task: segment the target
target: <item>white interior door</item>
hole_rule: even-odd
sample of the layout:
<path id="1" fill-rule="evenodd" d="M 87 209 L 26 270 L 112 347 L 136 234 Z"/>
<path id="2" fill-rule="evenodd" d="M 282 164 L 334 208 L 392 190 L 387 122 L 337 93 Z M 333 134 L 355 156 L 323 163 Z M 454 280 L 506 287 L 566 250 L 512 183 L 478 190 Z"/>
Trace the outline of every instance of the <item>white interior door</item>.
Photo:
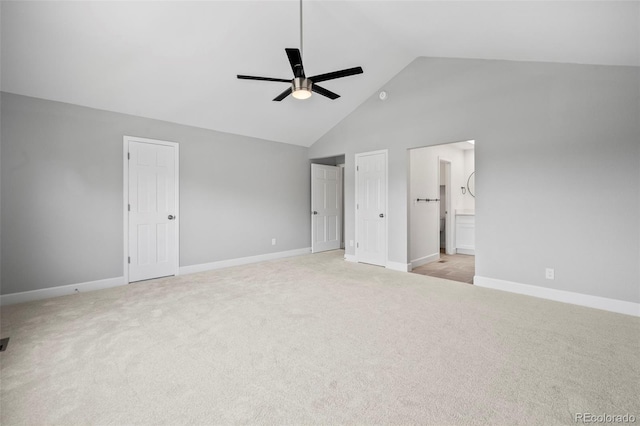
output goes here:
<path id="1" fill-rule="evenodd" d="M 341 176 L 341 172 L 340 167 L 315 164 L 311 164 L 311 169 L 312 189 L 311 187 L 312 233 L 312 253 L 330 250 L 339 249 L 341 244 L 342 215 Z"/>
<path id="2" fill-rule="evenodd" d="M 356 176 L 357 186 L 356 213 L 357 217 L 356 240 L 356 257 L 358 262 L 369 263 L 386 267 L 387 258 L 387 151 L 378 152 L 361 154 L 356 155 Z"/>
<path id="3" fill-rule="evenodd" d="M 444 212 L 445 222 L 445 254 L 455 254 L 453 235 L 452 205 L 451 186 L 452 188 L 451 169 L 451 160 L 438 157 L 439 165 L 439 186 L 445 185 L 445 196 L 440 198 L 440 211 Z M 440 223 L 438 222 L 437 226 L 440 227 Z M 435 233 L 437 236 L 438 232 Z"/>
<path id="4" fill-rule="evenodd" d="M 177 179 L 177 144 L 163 144 L 128 140 L 128 280 L 131 282 L 173 275 L 177 275 L 178 270 Z"/>

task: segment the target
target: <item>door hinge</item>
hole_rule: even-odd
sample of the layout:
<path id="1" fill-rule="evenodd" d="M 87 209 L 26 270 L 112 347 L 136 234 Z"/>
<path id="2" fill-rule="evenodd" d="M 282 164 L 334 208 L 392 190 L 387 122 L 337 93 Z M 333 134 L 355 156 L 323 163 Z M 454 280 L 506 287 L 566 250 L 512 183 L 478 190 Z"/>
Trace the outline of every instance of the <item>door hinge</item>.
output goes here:
<path id="1" fill-rule="evenodd" d="M 359 243 L 356 243 L 356 248 L 359 248 Z"/>
<path id="2" fill-rule="evenodd" d="M 130 265 L 131 261 L 131 259 L 129 256 L 128 258 L 128 262 Z"/>
<path id="3" fill-rule="evenodd" d="M 356 204 L 356 209 L 359 209 L 359 204 Z"/>
<path id="4" fill-rule="evenodd" d="M 128 206 L 128 211 L 131 211 L 131 207 L 129 203 Z"/>
<path id="5" fill-rule="evenodd" d="M 359 166 L 356 166 L 356 170 L 359 171 Z"/>
<path id="6" fill-rule="evenodd" d="M 130 160 L 130 154 L 128 151 L 127 155 L 127 159 Z"/>

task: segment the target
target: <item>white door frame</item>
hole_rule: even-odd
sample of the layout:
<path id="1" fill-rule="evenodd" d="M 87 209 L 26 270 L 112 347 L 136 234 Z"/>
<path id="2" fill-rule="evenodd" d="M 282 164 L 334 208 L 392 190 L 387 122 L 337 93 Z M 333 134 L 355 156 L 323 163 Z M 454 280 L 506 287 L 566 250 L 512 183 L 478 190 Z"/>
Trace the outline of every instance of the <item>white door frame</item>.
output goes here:
<path id="1" fill-rule="evenodd" d="M 362 157 L 371 155 L 384 154 L 385 158 L 385 187 L 386 191 L 385 198 L 385 213 L 387 221 L 385 228 L 385 256 L 384 267 L 386 268 L 388 264 L 389 238 L 389 217 L 388 210 L 389 201 L 388 174 L 388 149 L 374 151 L 355 154 L 355 165 L 354 169 L 355 175 L 355 214 L 355 239 L 356 243 L 355 254 L 355 261 L 360 263 L 359 254 L 359 241 L 358 208 L 357 209 L 359 191 L 358 166 L 359 159 Z"/>
<path id="2" fill-rule="evenodd" d="M 345 250 L 345 231 L 344 233 L 345 227 L 344 223 L 345 215 L 344 190 L 344 186 L 345 184 L 344 180 L 345 164 L 338 164 L 340 172 L 341 188 L 341 194 L 342 200 L 341 198 L 342 205 L 340 215 L 341 213 L 341 243 L 340 248 Z"/>
<path id="3" fill-rule="evenodd" d="M 451 209 L 452 205 L 451 195 L 452 179 L 451 174 L 452 162 L 449 158 L 438 156 L 438 189 L 442 182 L 440 182 L 441 170 L 443 163 L 449 164 L 445 168 L 445 184 L 446 188 L 445 210 L 447 212 L 445 218 L 445 254 L 455 254 L 453 229 L 454 215 Z M 440 243 L 438 235 L 438 248 Z"/>
<path id="4" fill-rule="evenodd" d="M 176 259 L 176 267 L 175 276 L 179 275 L 179 249 L 180 245 L 179 232 L 179 224 L 181 217 L 179 210 L 179 143 L 159 140 L 124 135 L 123 138 L 123 248 L 123 274 L 125 283 L 129 284 L 129 222 L 128 218 L 129 190 L 129 142 L 139 142 L 173 147 L 175 150 L 175 216 L 176 249 L 175 253 Z"/>

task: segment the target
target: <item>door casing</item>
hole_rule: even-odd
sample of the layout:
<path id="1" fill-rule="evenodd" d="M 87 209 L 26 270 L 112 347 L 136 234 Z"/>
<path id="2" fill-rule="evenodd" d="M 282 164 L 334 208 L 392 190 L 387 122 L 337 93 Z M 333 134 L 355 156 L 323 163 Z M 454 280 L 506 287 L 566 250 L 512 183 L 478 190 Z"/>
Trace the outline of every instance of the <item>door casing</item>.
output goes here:
<path id="1" fill-rule="evenodd" d="M 455 220 L 451 219 L 455 217 L 452 211 L 451 190 L 451 180 L 452 182 L 451 173 L 452 161 L 448 158 L 438 156 L 438 187 L 443 184 L 446 186 L 445 207 L 446 212 L 445 219 L 445 253 L 450 255 L 455 254 L 453 225 Z M 440 180 L 442 168 L 444 168 L 445 178 L 445 183 L 441 182 Z M 439 234 L 436 232 L 437 238 L 439 238 Z M 438 247 L 439 245 L 439 239 L 438 241 Z"/>

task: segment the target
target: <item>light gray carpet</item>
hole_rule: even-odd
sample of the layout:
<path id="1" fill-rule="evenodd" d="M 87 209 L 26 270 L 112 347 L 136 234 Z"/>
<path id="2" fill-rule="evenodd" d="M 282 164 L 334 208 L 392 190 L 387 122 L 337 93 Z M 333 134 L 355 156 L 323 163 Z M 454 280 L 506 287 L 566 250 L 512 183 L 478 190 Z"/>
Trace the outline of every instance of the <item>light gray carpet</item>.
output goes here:
<path id="1" fill-rule="evenodd" d="M 439 279 L 344 262 L 341 250 L 129 285 L 122 287 L 2 308 L 2 337 L 11 336 L 8 350 L 1 354 L 1 424 L 404 424 L 575 424 L 573 415 L 579 412 L 640 415 L 640 319 L 622 315 L 506 293 Z"/>

